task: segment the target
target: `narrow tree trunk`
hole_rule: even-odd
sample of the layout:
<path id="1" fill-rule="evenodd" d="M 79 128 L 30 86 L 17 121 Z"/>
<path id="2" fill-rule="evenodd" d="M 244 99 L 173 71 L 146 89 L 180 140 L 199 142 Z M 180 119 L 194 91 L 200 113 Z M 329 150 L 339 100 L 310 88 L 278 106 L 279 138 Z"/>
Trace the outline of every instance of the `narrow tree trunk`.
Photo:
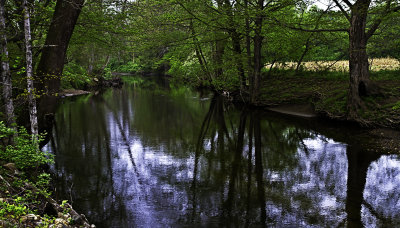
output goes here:
<path id="1" fill-rule="evenodd" d="M 252 71 L 253 70 L 251 52 L 251 45 L 250 26 L 250 16 L 248 10 L 248 0 L 246 0 L 244 1 L 245 9 L 245 15 L 246 41 L 247 67 L 248 72 L 247 73 L 248 78 L 253 74 Z"/>
<path id="2" fill-rule="evenodd" d="M 37 139 L 38 131 L 38 125 L 37 116 L 36 103 L 34 87 L 33 82 L 33 77 L 32 58 L 31 37 L 30 18 L 29 9 L 27 4 L 27 0 L 23 0 L 24 20 L 25 45 L 26 59 L 26 67 L 27 85 L 29 105 L 30 120 L 31 128 L 31 133 L 35 140 Z"/>
<path id="3" fill-rule="evenodd" d="M 244 68 L 242 60 L 241 40 L 239 32 L 237 30 L 238 26 L 236 22 L 235 24 L 234 18 L 233 7 L 230 1 L 228 0 L 224 0 L 224 8 L 226 12 L 226 14 L 230 17 L 229 22 L 229 28 L 228 32 L 231 37 L 232 41 L 232 45 L 234 54 L 234 60 L 238 70 L 239 76 L 240 85 L 240 89 L 243 90 L 245 89 L 246 83 Z"/>
<path id="4" fill-rule="evenodd" d="M 244 68 L 241 56 L 242 56 L 242 53 L 240 41 L 241 41 L 240 38 L 239 34 L 235 31 L 234 30 L 231 34 L 233 49 L 235 57 L 234 56 L 235 60 L 239 74 L 240 86 L 241 90 L 244 90 L 246 85 L 246 82 Z"/>
<path id="5" fill-rule="evenodd" d="M 302 63 L 304 58 L 309 50 L 311 37 L 314 35 L 312 33 L 307 39 L 305 44 L 305 48 L 303 52 L 302 53 L 302 54 L 297 62 L 296 71 L 297 73 L 300 70 L 301 64 Z"/>
<path id="6" fill-rule="evenodd" d="M 110 55 L 108 55 L 107 54 L 106 59 L 103 65 L 100 70 L 101 73 L 104 74 L 105 69 L 109 63 L 110 61 Z"/>
<path id="7" fill-rule="evenodd" d="M 260 207 L 260 217 L 261 221 L 260 222 L 262 227 L 264 227 L 266 223 L 267 218 L 266 213 L 266 206 L 265 189 L 263 173 L 264 172 L 263 165 L 262 151 L 261 134 L 261 128 L 260 113 L 256 112 L 252 113 L 254 126 L 254 144 L 255 152 L 254 156 L 255 160 L 255 167 L 257 187 L 258 202 Z"/>
<path id="8" fill-rule="evenodd" d="M 1 60 L 1 74 L 3 85 L 3 98 L 5 105 L 5 109 L 6 121 L 7 127 L 15 129 L 15 123 L 14 108 L 12 96 L 12 83 L 8 57 L 7 42 L 5 16 L 5 0 L 0 0 L 0 40 L 1 52 L 0 56 Z"/>
<path id="9" fill-rule="evenodd" d="M 225 46 L 225 42 L 226 41 L 218 40 L 215 43 L 215 52 L 214 59 L 216 66 L 217 64 L 215 71 L 215 77 L 218 78 L 223 74 L 223 58 Z M 216 32 L 217 36 L 216 35 L 217 40 L 221 37 L 217 35 L 220 34 L 221 34 L 220 32 Z"/>
<path id="10" fill-rule="evenodd" d="M 88 67 L 88 75 L 93 75 L 94 65 L 93 67 L 95 60 L 95 56 L 94 52 L 93 48 L 94 50 L 93 46 L 89 49 L 91 49 L 90 52 L 89 62 Z"/>
<path id="11" fill-rule="evenodd" d="M 206 81 L 207 80 L 211 85 L 212 81 L 212 77 L 210 71 L 208 70 L 207 63 L 201 50 L 201 47 L 196 36 L 196 34 L 193 23 L 193 21 L 191 18 L 190 25 L 190 29 L 193 37 L 192 37 L 194 45 L 195 51 L 196 56 L 202 69 L 207 77 Z"/>
<path id="12" fill-rule="evenodd" d="M 261 78 L 261 69 L 263 66 L 262 61 L 262 57 L 261 53 L 263 37 L 261 34 L 262 27 L 263 17 L 262 15 L 257 15 L 255 22 L 255 26 L 254 47 L 254 63 L 253 78 L 250 91 L 251 93 L 251 103 L 255 103 L 258 96 L 260 86 Z M 263 4 L 263 0 L 259 0 L 258 5 L 260 12 L 258 12 L 258 14 L 262 14 Z"/>
<path id="13" fill-rule="evenodd" d="M 216 37 L 215 46 L 215 52 L 214 59 L 216 66 L 217 64 L 215 71 L 215 77 L 218 78 L 223 74 L 223 57 L 225 49 L 226 44 L 225 40 L 220 40 L 224 33 L 219 31 L 216 31 L 215 33 Z M 223 9 L 223 0 L 216 0 L 218 9 Z"/>

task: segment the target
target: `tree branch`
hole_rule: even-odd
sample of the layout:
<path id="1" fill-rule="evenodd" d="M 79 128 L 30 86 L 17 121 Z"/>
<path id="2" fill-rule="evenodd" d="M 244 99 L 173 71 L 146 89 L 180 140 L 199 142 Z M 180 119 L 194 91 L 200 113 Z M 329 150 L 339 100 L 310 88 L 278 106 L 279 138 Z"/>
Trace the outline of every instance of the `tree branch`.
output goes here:
<path id="1" fill-rule="evenodd" d="M 339 0 L 333 0 L 343 14 L 350 23 L 350 17 L 349 15 L 343 7 L 338 1 Z"/>
<path id="2" fill-rule="evenodd" d="M 340 28 L 336 29 L 307 29 L 299 27 L 295 27 L 287 24 L 285 24 L 281 22 L 275 18 L 274 20 L 279 24 L 288 28 L 295 30 L 307 32 L 349 32 L 349 29 L 344 29 Z"/>
<path id="3" fill-rule="evenodd" d="M 348 7 L 352 7 L 354 5 L 352 4 L 347 0 L 343 0 L 343 1 Z"/>
<path id="4" fill-rule="evenodd" d="M 384 13 L 377 19 L 371 27 L 366 34 L 367 41 L 372 35 L 373 35 L 378 28 L 379 26 L 385 18 L 385 17 L 391 13 L 396 12 L 400 10 L 400 5 L 391 9 L 390 8 L 390 4 L 388 4 L 386 9 Z"/>

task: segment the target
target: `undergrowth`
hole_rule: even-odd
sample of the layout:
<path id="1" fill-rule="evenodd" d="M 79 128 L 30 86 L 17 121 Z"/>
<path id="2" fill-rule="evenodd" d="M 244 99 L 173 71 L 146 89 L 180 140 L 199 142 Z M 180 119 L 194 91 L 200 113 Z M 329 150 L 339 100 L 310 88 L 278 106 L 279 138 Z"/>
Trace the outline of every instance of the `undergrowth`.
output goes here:
<path id="1" fill-rule="evenodd" d="M 22 127 L 17 130 L 6 127 L 4 123 L 0 121 L 0 141 L 2 142 L 0 146 L 0 161 L 3 166 L 0 167 L 0 182 L 2 182 L 0 186 L 0 226 L 11 227 L 18 227 L 27 225 L 21 225 L 27 218 L 28 215 L 37 214 L 43 214 L 44 206 L 44 202 L 43 198 L 50 197 L 51 192 L 48 191 L 50 180 L 50 175 L 42 170 L 42 166 L 52 163 L 54 160 L 52 155 L 38 149 L 38 143 L 44 138 L 40 135 L 38 140 L 33 140 L 32 136 Z M 48 216 L 41 216 L 41 225 L 38 227 L 46 227 L 55 219 Z"/>

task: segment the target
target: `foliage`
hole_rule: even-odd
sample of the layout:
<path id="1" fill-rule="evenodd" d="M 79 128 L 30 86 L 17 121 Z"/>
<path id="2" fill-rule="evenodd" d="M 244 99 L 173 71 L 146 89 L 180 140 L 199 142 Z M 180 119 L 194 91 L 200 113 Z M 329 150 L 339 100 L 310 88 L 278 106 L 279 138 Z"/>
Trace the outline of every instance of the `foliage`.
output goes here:
<path id="1" fill-rule="evenodd" d="M 396 13 L 387 18 L 380 27 L 377 32 L 377 35 L 375 35 L 370 38 L 370 42 L 367 47 L 367 49 L 371 57 L 380 58 L 390 57 L 395 59 L 400 60 L 400 38 L 399 40 L 400 32 L 400 13 Z"/>
<path id="2" fill-rule="evenodd" d="M 0 167 L 0 174 L 4 182 L 9 182 L 11 186 L 1 185 L 0 190 L 0 220 L 4 221 L 6 225 L 11 227 L 27 220 L 28 214 L 35 214 L 40 207 L 44 204 L 44 198 L 50 197 L 51 192 L 48 191 L 51 178 L 50 174 L 44 173 L 40 166 L 53 162 L 53 157 L 50 153 L 43 152 L 38 149 L 38 143 L 43 139 L 43 135 L 39 136 L 39 140 L 33 141 L 34 139 L 24 128 L 20 127 L 18 131 L 5 127 L 4 123 L 0 121 L 0 139 L 3 141 L 9 137 L 14 135 L 12 144 L 4 145 L 0 148 L 0 161 L 5 162 L 14 163 L 16 168 L 20 171 L 17 176 L 7 174 L 6 169 Z M 54 218 L 43 216 L 41 219 L 41 227 L 46 227 L 54 222 Z"/>
<path id="3" fill-rule="evenodd" d="M 36 168 L 42 165 L 47 164 L 53 162 L 53 158 L 51 154 L 38 150 L 38 143 L 43 140 L 43 135 L 39 136 L 38 142 L 33 141 L 32 136 L 28 134 L 25 128 L 21 127 L 19 128 L 18 132 L 16 132 L 12 129 L 6 127 L 4 123 L 1 120 L 0 125 L 0 139 L 4 139 L 8 137 L 17 133 L 18 135 L 14 138 L 14 143 L 6 146 L 0 150 L 0 159 L 4 161 L 15 163 L 16 167 L 20 169 Z"/>
<path id="4" fill-rule="evenodd" d="M 9 219 L 9 216 L 12 219 L 18 218 L 31 212 L 21 201 L 23 200 L 21 199 L 23 198 L 19 197 L 14 200 L 14 203 L 10 203 L 2 201 L 0 201 L 0 220 L 5 220 Z"/>
<path id="5" fill-rule="evenodd" d="M 124 83 L 133 84 L 139 84 L 139 85 L 143 83 L 144 81 L 145 80 L 140 77 L 129 76 L 125 76 L 123 77 L 122 78 L 122 79 Z"/>
<path id="6" fill-rule="evenodd" d="M 392 108 L 392 110 L 396 110 L 400 109 L 400 101 L 399 101 L 396 103 L 395 104 Z"/>
<path id="7" fill-rule="evenodd" d="M 63 89 L 73 88 L 77 89 L 81 89 L 87 84 L 91 82 L 91 77 L 87 74 L 86 70 L 82 66 L 77 64 L 73 62 L 72 62 L 64 66 L 63 78 L 62 76 L 61 81 L 61 85 Z"/>
<path id="8" fill-rule="evenodd" d="M 34 212 L 25 205 L 26 201 L 21 197 L 17 197 L 17 198 L 12 201 L 13 202 L 0 201 L 0 220 L 4 222 L 3 225 L 7 225 L 4 227 L 20 227 L 22 222 L 26 220 L 28 214 L 33 214 Z M 55 218 L 50 217 L 46 215 L 44 215 L 41 219 L 41 225 L 36 227 L 49 227 L 49 225 L 54 223 Z M 20 223 L 20 226 L 15 225 Z"/>
<path id="9" fill-rule="evenodd" d="M 139 64 L 135 62 L 129 61 L 128 63 L 124 64 L 118 63 L 120 64 L 116 63 L 109 65 L 110 72 L 111 71 L 125 73 L 135 73 L 139 71 L 140 71 L 141 68 Z"/>

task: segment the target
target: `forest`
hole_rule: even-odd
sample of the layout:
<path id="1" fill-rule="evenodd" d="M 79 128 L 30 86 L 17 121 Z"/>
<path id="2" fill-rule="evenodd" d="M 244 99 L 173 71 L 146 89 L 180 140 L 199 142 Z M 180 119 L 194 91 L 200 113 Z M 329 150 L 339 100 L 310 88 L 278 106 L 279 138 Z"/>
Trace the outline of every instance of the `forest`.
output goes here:
<path id="1" fill-rule="evenodd" d="M 58 203 L 51 198 L 52 176 L 48 174 L 57 155 L 43 151 L 42 147 L 52 140 L 52 132 L 60 118 L 56 113 L 66 95 L 95 94 L 110 87 L 122 87 L 122 83 L 153 80 L 167 80 L 172 92 L 180 94 L 182 86 L 201 91 L 210 91 L 221 96 L 230 103 L 243 106 L 248 110 L 281 110 L 319 117 L 357 128 L 393 131 L 383 144 L 397 154 L 400 123 L 400 1 L 396 0 L 134 0 L 0 0 L 0 40 L 1 56 L 0 149 L 0 226 L 26 225 L 46 227 L 51 224 L 79 225 L 90 227 L 90 223 L 65 201 Z M 231 133 L 239 138 L 235 141 L 223 125 L 213 136 L 226 135 L 227 142 L 236 141 L 228 148 L 236 148 L 240 136 L 243 144 L 247 113 Z M 251 119 L 248 140 L 256 144 L 256 128 Z M 118 125 L 122 140 L 129 146 L 122 126 Z M 199 139 L 205 140 L 207 130 L 201 128 Z M 215 102 L 213 97 L 208 115 L 219 111 L 211 108 Z M 160 88 L 153 83 L 148 87 L 159 93 Z M 212 117 L 206 117 L 202 125 L 210 124 Z M 303 114 L 299 107 L 310 107 Z M 298 145 L 305 145 L 303 141 L 296 139 Z M 113 104 L 106 103 L 108 109 L 112 110 Z M 190 110 L 201 110 L 188 105 Z M 374 132 L 370 137 L 382 134 Z M 40 220 L 35 214 L 43 215 Z M 66 212 L 62 217 L 56 214 Z M 84 135 L 85 140 L 92 136 Z"/>

